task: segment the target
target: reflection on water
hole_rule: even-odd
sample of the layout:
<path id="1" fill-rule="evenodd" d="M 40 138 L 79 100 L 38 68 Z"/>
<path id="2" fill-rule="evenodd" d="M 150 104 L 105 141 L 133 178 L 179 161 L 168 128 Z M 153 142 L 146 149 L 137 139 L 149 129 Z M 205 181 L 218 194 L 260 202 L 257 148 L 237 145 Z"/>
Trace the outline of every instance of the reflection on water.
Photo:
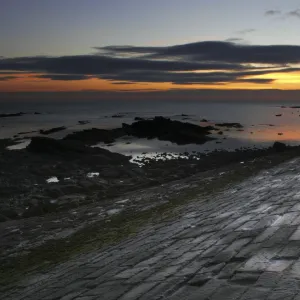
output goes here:
<path id="1" fill-rule="evenodd" d="M 273 126 L 265 125 L 257 125 L 246 129 L 242 132 L 238 132 L 232 131 L 228 134 L 234 138 L 250 140 L 251 141 L 258 144 L 261 143 L 266 143 L 270 142 L 279 141 L 285 142 L 291 145 L 295 145 L 300 143 L 300 124 L 290 124 L 286 125 Z"/>
<path id="2" fill-rule="evenodd" d="M 29 145 L 30 141 L 30 139 L 25 140 L 19 141 L 20 142 L 14 145 L 10 146 L 7 147 L 8 150 L 20 150 L 25 148 Z"/>
<path id="3" fill-rule="evenodd" d="M 227 137 L 225 140 L 222 135 L 222 140 L 215 140 L 209 141 L 202 145 L 191 144 L 187 145 L 179 145 L 169 142 L 156 139 L 140 139 L 134 138 L 118 139 L 113 145 L 107 145 L 103 143 L 100 143 L 92 147 L 99 147 L 104 148 L 110 151 L 120 153 L 125 155 L 132 156 L 131 161 L 140 161 L 146 158 L 159 160 L 174 159 L 179 158 L 188 159 L 188 154 L 207 153 L 216 150 L 221 150 L 225 149 L 231 151 L 235 150 L 236 148 L 249 147 L 253 147 L 256 145 L 251 140 L 243 139 L 238 139 Z M 268 146 L 265 142 L 257 146 L 261 148 Z"/>

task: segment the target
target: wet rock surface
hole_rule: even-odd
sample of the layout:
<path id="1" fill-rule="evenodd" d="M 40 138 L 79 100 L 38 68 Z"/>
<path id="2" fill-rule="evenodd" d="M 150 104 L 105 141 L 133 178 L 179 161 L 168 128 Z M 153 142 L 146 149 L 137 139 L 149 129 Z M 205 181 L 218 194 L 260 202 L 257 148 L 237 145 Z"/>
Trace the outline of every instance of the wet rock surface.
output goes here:
<path id="1" fill-rule="evenodd" d="M 67 129 L 66 128 L 65 126 L 61 126 L 59 127 L 55 127 L 47 130 L 41 129 L 39 132 L 40 134 L 47 135 L 57 132 Z"/>
<path id="2" fill-rule="evenodd" d="M 221 192 L 206 198 L 194 194 L 194 201 L 182 208 L 176 218 L 149 225 L 133 237 L 130 237 L 115 245 L 80 255 L 49 270 L 32 275 L 11 286 L 1 286 L 0 293 L 3 299 L 100 299 L 170 299 L 235 299 L 239 300 L 254 299 L 298 299 L 300 295 L 300 281 L 299 268 L 300 254 L 299 249 L 300 233 L 299 186 L 300 162 L 298 158 L 258 174 Z M 11 222 L 9 230 L 16 233 L 22 229 Z M 53 219 L 53 235 L 59 234 L 54 230 L 58 220 Z M 68 230 L 59 233 L 66 238 L 71 234 Z M 117 201 L 121 203 L 132 202 L 130 198 Z M 87 211 L 96 213 L 95 208 Z M 19 246 L 26 248 L 26 242 Z M 40 220 L 36 219 L 36 224 L 40 224 Z"/>
<path id="3" fill-rule="evenodd" d="M 99 142 L 112 143 L 118 138 L 128 135 L 140 138 L 146 138 L 151 139 L 156 138 L 160 140 L 169 141 L 182 145 L 193 143 L 198 144 L 202 144 L 215 138 L 209 136 L 214 128 L 211 126 L 202 127 L 194 124 L 177 121 L 173 121 L 167 118 L 161 117 L 155 117 L 152 119 L 148 119 L 136 118 L 137 121 L 130 124 L 123 124 L 121 128 L 107 130 L 109 129 L 98 129 L 94 128 L 70 134 L 64 138 L 68 140 L 78 140 L 91 145 Z"/>
<path id="4" fill-rule="evenodd" d="M 92 129 L 88 129 L 81 131 L 75 132 L 66 136 L 63 140 L 76 140 L 89 145 L 93 145 L 99 142 L 103 142 L 108 144 L 114 142 L 116 138 L 122 137 L 125 134 L 123 130 L 119 128 L 120 129 L 115 129 L 109 130 L 105 129 L 91 128 Z"/>
<path id="5" fill-rule="evenodd" d="M 17 117 L 22 116 L 26 113 L 20 112 L 16 113 L 8 113 L 0 114 L 0 118 L 15 117 Z"/>
<path id="6" fill-rule="evenodd" d="M 244 127 L 239 123 L 216 123 L 215 125 L 219 127 L 225 127 L 232 128 L 236 128 L 240 129 Z"/>
<path id="7" fill-rule="evenodd" d="M 39 115 L 42 113 L 38 112 L 30 113 L 20 112 L 16 112 L 18 113 L 2 113 L 0 114 L 0 118 L 16 117 L 22 117 L 20 116 L 31 114 L 35 115 Z"/>
<path id="8" fill-rule="evenodd" d="M 140 138 L 146 138 L 151 139 L 156 138 L 160 140 L 170 141 L 182 145 L 192 143 L 198 144 L 202 144 L 214 138 L 209 137 L 210 131 L 214 129 L 212 126 L 201 127 L 190 123 L 185 123 L 177 121 L 173 121 L 169 119 L 162 117 L 156 117 L 151 120 L 144 120 L 136 122 L 130 125 L 123 124 L 123 129 L 127 135 L 131 135 Z"/>
<path id="9" fill-rule="evenodd" d="M 215 169 L 237 162 L 248 163 L 258 158 L 281 152 L 300 151 L 298 147 L 289 147 L 281 143 L 275 143 L 273 147 L 267 149 L 255 150 L 244 149 L 233 152 L 221 151 L 216 151 L 209 154 L 190 153 L 182 153 L 182 158 L 178 158 L 163 160 L 152 160 L 148 158 L 139 161 L 143 167 L 129 161 L 131 157 L 111 152 L 105 149 L 89 147 L 80 141 L 68 139 L 58 140 L 45 137 L 33 137 L 30 144 L 26 149 L 15 151 L 9 151 L 4 148 L 0 152 L 0 162 L 1 166 L 0 175 L 0 221 L 20 219 L 60 212 L 92 203 L 101 203 L 124 193 L 158 185 L 190 176 L 197 173 Z M 3 140 L 3 147 L 10 141 Z M 166 153 L 161 156 L 169 157 L 170 155 Z"/>
<path id="10" fill-rule="evenodd" d="M 144 172 L 135 164 L 129 162 L 130 157 L 108 151 L 104 149 L 87 147 L 83 144 L 74 141 L 58 140 L 42 137 L 34 137 L 27 149 L 16 151 L 3 150 L 0 155 L 1 171 L 0 181 L 1 189 L 0 193 L 1 197 L 0 208 L 2 219 L 16 219 L 55 212 L 96 201 L 115 195 L 135 185 L 143 182 Z M 98 176 L 88 177 L 89 172 L 97 172 Z M 58 178 L 56 180 L 47 182 L 52 177 Z M 70 196 L 68 203 L 66 196 Z M 61 197 L 65 197 L 63 202 Z"/>
<path id="11" fill-rule="evenodd" d="M 286 150 L 287 148 L 287 147 L 284 143 L 280 142 L 276 142 L 273 144 L 273 148 L 277 151 L 280 152 Z"/>
<path id="12" fill-rule="evenodd" d="M 78 123 L 80 125 L 84 125 L 90 123 L 90 121 L 86 120 L 79 120 Z"/>

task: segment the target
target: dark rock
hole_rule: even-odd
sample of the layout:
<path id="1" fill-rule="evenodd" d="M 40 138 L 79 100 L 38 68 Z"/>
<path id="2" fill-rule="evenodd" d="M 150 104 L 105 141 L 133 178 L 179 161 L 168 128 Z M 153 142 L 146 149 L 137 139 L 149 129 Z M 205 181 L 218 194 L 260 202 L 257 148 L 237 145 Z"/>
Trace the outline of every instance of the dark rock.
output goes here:
<path id="1" fill-rule="evenodd" d="M 57 201 L 57 205 L 61 208 L 69 208 L 79 206 L 79 205 L 84 203 L 87 199 L 87 196 L 85 195 L 76 194 L 72 194 L 70 195 L 66 195 L 58 198 Z"/>
<path id="2" fill-rule="evenodd" d="M 28 145 L 27 150 L 31 152 L 41 153 L 56 154 L 60 154 L 66 152 L 80 153 L 84 153 L 89 152 L 90 149 L 89 149 L 85 146 L 79 142 L 75 141 L 71 141 L 57 140 L 49 138 L 43 137 L 33 137 L 30 144 Z"/>
<path id="3" fill-rule="evenodd" d="M 78 121 L 79 126 L 80 125 L 84 125 L 90 123 L 90 121 L 86 120 L 82 120 Z"/>
<path id="4" fill-rule="evenodd" d="M 60 131 L 65 130 L 66 128 L 65 126 L 62 126 L 58 127 L 52 128 L 48 130 L 42 130 L 38 131 L 40 132 L 40 134 L 46 135 L 54 133 Z"/>
<path id="5" fill-rule="evenodd" d="M 5 208 L 1 209 L 1 214 L 5 217 L 9 219 L 17 219 L 19 216 L 17 212 L 13 209 L 9 208 Z"/>
<path id="6" fill-rule="evenodd" d="M 35 133 L 39 131 L 28 131 L 26 132 L 19 132 L 18 135 L 22 135 L 26 134 Z"/>
<path id="7" fill-rule="evenodd" d="M 146 138 L 150 139 L 157 138 L 160 140 L 170 141 L 176 143 L 180 145 L 192 143 L 198 144 L 202 144 L 210 140 L 215 139 L 208 136 L 214 128 L 210 126 L 204 127 L 198 126 L 190 123 L 186 123 L 177 121 L 171 121 L 170 119 L 162 117 L 156 117 L 151 120 L 146 120 L 135 122 L 131 125 L 125 124 L 122 125 L 123 130 L 127 135 L 131 135 L 140 138 Z"/>
<path id="8" fill-rule="evenodd" d="M 144 118 L 140 117 L 135 117 L 134 120 L 137 121 L 141 121 L 146 120 Z"/>
<path id="9" fill-rule="evenodd" d="M 221 127 L 236 128 L 243 128 L 243 126 L 239 123 L 219 123 L 214 125 L 217 125 L 215 126 Z"/>
<path id="10" fill-rule="evenodd" d="M 126 115 L 119 114 L 115 114 L 115 115 L 110 116 L 113 118 L 122 118 Z"/>
<path id="11" fill-rule="evenodd" d="M 66 159 L 79 159 L 84 162 L 90 165 L 95 164 L 106 164 L 116 165 L 122 163 L 128 163 L 130 157 L 122 155 L 123 154 L 113 153 L 105 149 L 94 147 L 94 148 L 86 146 L 79 141 L 73 140 L 57 140 L 49 138 L 43 137 L 32 137 L 31 142 L 26 149 L 30 152 L 34 152 L 34 153 L 51 155 L 62 156 Z M 88 154 L 83 156 L 82 154 Z"/>
<path id="12" fill-rule="evenodd" d="M 73 194 L 82 193 L 83 191 L 82 187 L 79 185 L 65 184 L 60 186 L 60 190 L 62 194 Z"/>
<path id="13" fill-rule="evenodd" d="M 35 206 L 30 207 L 23 212 L 22 216 L 23 218 L 27 218 L 31 217 L 40 216 L 49 213 L 56 212 L 58 207 L 56 201 L 53 201 L 53 203 L 50 199 L 50 201 L 42 202 Z"/>
<path id="14" fill-rule="evenodd" d="M 28 208 L 23 212 L 22 217 L 24 218 L 28 218 L 42 215 L 44 214 L 44 210 L 42 209 L 42 205 L 37 205 L 39 206 L 33 206 Z"/>
<path id="15" fill-rule="evenodd" d="M 8 113 L 0 114 L 0 118 L 13 117 L 17 117 L 25 115 L 25 113 L 21 112 L 17 113 Z"/>
<path id="16" fill-rule="evenodd" d="M 1 214 L 0 215 L 0 222 L 4 222 L 9 220 L 10 219 L 5 216 Z"/>
<path id="17" fill-rule="evenodd" d="M 157 138 L 160 140 L 170 141 L 182 145 L 191 143 L 202 144 L 209 140 L 213 140 L 214 138 L 208 136 L 215 128 L 211 126 L 198 126 L 194 124 L 177 121 L 171 121 L 170 119 L 162 117 L 156 117 L 151 120 L 143 120 L 135 122 L 131 125 L 125 124 L 120 128 L 109 130 L 92 128 L 91 129 L 73 133 L 66 136 L 63 140 L 79 140 L 87 144 L 91 145 L 99 142 L 103 142 L 107 144 L 113 143 L 117 138 L 129 135 L 141 138 L 146 138 L 150 139 Z"/>
<path id="18" fill-rule="evenodd" d="M 287 148 L 287 147 L 284 143 L 275 141 L 272 147 L 272 148 L 278 152 L 281 152 L 286 150 Z"/>
<path id="19" fill-rule="evenodd" d="M 274 116 L 278 117 L 282 116 L 282 114 L 277 114 Z"/>
<path id="20" fill-rule="evenodd" d="M 90 180 L 89 180 L 85 179 L 87 180 L 82 180 L 78 183 L 80 187 L 81 187 L 87 192 L 92 192 L 96 190 L 103 189 L 103 185 L 97 182 L 98 181 Z"/>
<path id="21" fill-rule="evenodd" d="M 91 145 L 95 144 L 99 142 L 103 142 L 109 144 L 114 143 L 115 139 L 125 135 L 125 134 L 122 129 L 114 129 L 110 130 L 102 129 L 92 128 L 87 130 L 79 131 L 68 135 L 63 139 L 66 140 L 75 140 L 83 142 L 87 144 Z"/>
<path id="22" fill-rule="evenodd" d="M 53 186 L 49 185 L 49 187 L 45 188 L 45 194 L 49 196 L 54 198 L 64 195 L 63 191 L 61 190 L 61 186 L 59 185 L 55 185 Z"/>
<path id="23" fill-rule="evenodd" d="M 221 131 L 218 132 L 219 135 L 223 135 L 223 132 Z"/>
<path id="24" fill-rule="evenodd" d="M 38 112 L 34 112 L 34 115 L 40 115 L 42 113 Z"/>
<path id="25" fill-rule="evenodd" d="M 105 178 L 117 178 L 121 177 L 122 173 L 121 171 L 115 168 L 108 169 L 101 172 L 101 176 L 103 176 Z"/>

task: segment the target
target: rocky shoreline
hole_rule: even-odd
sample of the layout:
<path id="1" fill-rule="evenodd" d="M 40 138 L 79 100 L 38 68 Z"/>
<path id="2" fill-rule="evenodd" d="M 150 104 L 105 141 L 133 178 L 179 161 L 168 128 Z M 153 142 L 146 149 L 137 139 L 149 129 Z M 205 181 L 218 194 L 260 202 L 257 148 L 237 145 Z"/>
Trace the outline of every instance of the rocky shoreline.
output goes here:
<path id="1" fill-rule="evenodd" d="M 271 148 L 259 149 L 236 149 L 236 151 L 215 151 L 208 153 L 184 153 L 180 156 L 172 159 L 154 160 L 145 157 L 140 165 L 133 162 L 130 157 L 100 148 L 91 146 L 100 141 L 110 140 L 124 134 L 124 127 L 128 134 L 139 136 L 173 139 L 180 125 L 184 135 L 177 142 L 189 143 L 191 136 L 199 141 L 201 136 L 210 138 L 210 132 L 221 128 L 193 126 L 175 123 L 169 120 L 157 118 L 154 122 L 169 124 L 168 130 L 153 127 L 153 122 L 140 124 L 146 120 L 139 120 L 137 125 L 126 125 L 121 128 L 109 130 L 97 129 L 89 129 L 73 133 L 59 140 L 43 136 L 33 137 L 29 145 L 24 149 L 12 152 L 6 148 L 15 142 L 9 139 L 0 141 L 0 162 L 1 166 L 0 185 L 0 234 L 2 245 L 0 264 L 4 266 L 0 271 L 0 277 L 7 278 L 8 270 L 15 268 L 17 274 L 22 274 L 18 261 L 23 260 L 25 270 L 46 261 L 52 263 L 63 260 L 71 255 L 84 251 L 88 251 L 89 247 L 101 247 L 123 238 L 139 230 L 146 223 L 176 212 L 178 208 L 187 204 L 192 195 L 202 195 L 205 199 L 229 185 L 240 181 L 262 170 L 300 155 L 300 146 L 291 147 L 276 141 Z M 223 129 L 229 126 L 240 129 L 242 125 L 235 123 L 225 123 Z M 192 129 L 199 134 L 191 135 L 191 131 L 182 129 L 184 127 Z M 170 153 L 163 153 L 162 157 L 170 158 Z M 55 253 L 49 252 L 54 247 Z"/>
<path id="2" fill-rule="evenodd" d="M 73 140 L 70 135 L 61 140 L 43 137 L 33 137 L 30 144 L 24 149 L 16 151 L 9 151 L 4 146 L 0 152 L 1 175 L 0 180 L 1 189 L 0 214 L 0 221 L 3 222 L 45 215 L 65 211 L 91 203 L 101 203 L 128 192 L 159 185 L 190 176 L 197 173 L 215 169 L 235 163 L 247 163 L 258 158 L 278 153 L 291 152 L 300 152 L 300 147 L 289 147 L 282 143 L 277 142 L 271 147 L 264 149 L 238 149 L 234 151 L 215 151 L 208 153 L 182 153 L 182 156 L 173 159 L 157 160 L 146 158 L 139 160 L 139 165 L 131 161 L 131 157 L 111 152 L 101 148 L 88 146 L 93 139 L 95 143 L 95 137 L 91 137 L 92 129 L 76 133 Z M 163 153 L 160 157 L 173 158 L 169 153 Z M 1 145 L 6 146 L 10 143 L 6 139 Z M 98 130 L 95 136 L 99 137 Z"/>
<path id="3" fill-rule="evenodd" d="M 88 197 L 80 199 L 78 193 L 77 204 L 72 207 L 68 205 L 62 209 L 51 211 L 36 216 L 19 218 L 5 221 L 0 223 L 1 248 L 0 253 L 0 283 L 6 285 L 10 282 L 18 280 L 26 273 L 36 270 L 45 270 L 51 265 L 64 261 L 79 254 L 106 247 L 138 232 L 148 224 L 154 224 L 172 218 L 176 218 L 180 211 L 189 205 L 190 201 L 212 201 L 217 194 L 228 188 L 261 171 L 298 156 L 300 148 L 287 148 L 279 150 L 275 146 L 256 157 L 226 164 L 204 171 L 197 172 L 191 166 L 176 179 L 173 177 L 175 170 L 180 171 L 183 165 L 178 164 L 180 160 L 173 160 L 177 167 L 172 170 L 163 165 L 170 176 L 164 177 L 155 173 L 156 182 L 151 182 L 150 177 L 146 184 L 141 179 L 140 184 L 126 185 L 132 178 L 126 183 L 112 179 L 104 184 L 111 186 L 111 196 L 99 198 L 99 186 L 90 192 Z M 65 183 L 41 183 L 29 199 L 34 199 L 35 192 L 43 193 L 45 187 L 63 187 Z M 95 177 L 87 177 L 84 171 L 84 177 L 88 182 L 103 183 L 103 177 L 99 175 Z M 65 199 L 70 204 L 75 199 L 75 194 L 67 196 L 52 197 L 52 199 Z M 138 177 L 148 178 L 147 168 L 140 168 L 145 174 Z M 45 168 L 51 167 L 49 163 Z M 181 163 L 187 163 L 187 159 Z M 48 196 L 44 196 L 44 201 Z"/>

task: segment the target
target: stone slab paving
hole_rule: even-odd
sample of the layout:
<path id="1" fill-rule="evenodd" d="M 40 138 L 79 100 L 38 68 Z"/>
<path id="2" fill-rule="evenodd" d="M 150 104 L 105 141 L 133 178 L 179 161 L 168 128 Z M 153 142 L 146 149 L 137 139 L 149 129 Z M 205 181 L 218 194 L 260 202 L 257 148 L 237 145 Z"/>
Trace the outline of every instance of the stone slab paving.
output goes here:
<path id="1" fill-rule="evenodd" d="M 57 266 L 50 271 L 26 278 L 8 290 L 4 287 L 0 287 L 0 299 L 89 300 L 99 299 L 110 300 L 156 300 L 160 299 L 177 300 L 194 300 L 207 299 L 214 300 L 287 299 L 300 300 L 300 159 L 295 159 L 276 167 L 263 172 L 215 196 L 208 201 L 199 200 L 187 206 L 182 216 L 176 220 L 166 222 L 146 228 L 135 237 L 128 239 L 113 247 L 83 255 Z"/>

